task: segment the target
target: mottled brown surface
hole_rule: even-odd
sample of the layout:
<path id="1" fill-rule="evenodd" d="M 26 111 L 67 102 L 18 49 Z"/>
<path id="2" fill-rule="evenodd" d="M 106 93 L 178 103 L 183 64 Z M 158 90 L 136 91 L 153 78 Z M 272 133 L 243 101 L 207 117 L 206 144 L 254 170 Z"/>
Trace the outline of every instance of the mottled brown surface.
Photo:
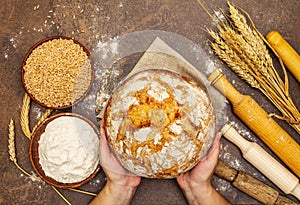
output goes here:
<path id="1" fill-rule="evenodd" d="M 47 184 L 31 180 L 20 172 L 9 159 L 8 155 L 7 144 L 8 123 L 10 118 L 15 119 L 16 133 L 17 154 L 19 164 L 29 172 L 33 173 L 29 160 L 28 153 L 29 141 L 21 132 L 19 118 L 24 90 L 21 81 L 21 66 L 23 58 L 30 47 L 38 41 L 46 37 L 56 35 L 63 35 L 73 37 L 87 47 L 92 53 L 99 42 L 105 43 L 111 39 L 134 31 L 153 30 L 162 30 L 178 34 L 190 40 L 204 49 L 208 53 L 212 53 L 208 43 L 208 35 L 203 28 L 213 26 L 212 22 L 196 1 L 169 0 L 153 1 L 122 0 L 100 1 L 95 0 L 87 1 L 63 1 L 59 0 L 47 1 L 3 0 L 0 6 L 0 23 L 1 27 L 0 38 L 1 49 L 0 54 L 0 94 L 1 98 L 0 107 L 1 112 L 0 123 L 0 147 L 2 151 L 0 157 L 1 164 L 0 169 L 1 176 L 0 181 L 0 204 L 36 205 L 41 204 L 66 204 Z M 300 0 L 259 0 L 247 1 L 232 0 L 238 5 L 248 11 L 257 27 L 264 35 L 271 30 L 278 30 L 290 43 L 296 50 L 300 52 L 300 43 L 299 39 L 300 27 L 299 17 L 300 7 Z M 175 180 L 165 180 L 143 179 L 136 193 L 133 204 L 187 204 Z M 220 158 L 229 164 L 244 171 L 261 180 L 272 187 L 277 188 L 241 157 L 240 151 L 232 144 L 222 138 L 222 148 Z M 212 181 L 214 186 L 230 201 L 234 204 L 260 204 L 258 202 L 238 190 L 225 181 L 214 176 Z M 224 70 L 228 78 L 243 93 L 252 95 L 268 112 L 278 112 L 269 102 L 266 98 L 256 91 L 250 88 L 233 73 L 229 70 Z M 87 204 L 93 197 L 61 189 L 62 194 L 69 199 L 72 204 Z M 105 183 L 104 173 L 100 171 L 96 178 L 81 188 L 98 193 Z M 298 108 L 300 104 L 300 90 L 299 84 L 289 73 L 290 87 L 290 92 Z M 220 8 L 227 9 L 225 0 L 203 0 L 210 11 Z M 37 122 L 37 118 L 44 109 L 32 102 L 30 115 L 32 127 Z M 226 112 L 229 121 L 235 121 L 239 129 L 247 136 L 249 131 L 232 113 L 230 109 Z M 299 142 L 300 136 L 283 122 L 278 122 Z M 123 63 L 130 67 L 136 60 L 127 59 Z M 261 145 L 261 141 L 250 132 L 252 138 Z M 214 64 L 221 64 L 215 57 Z M 295 197 L 287 196 L 295 201 Z M 39 5 L 39 9 L 33 9 Z M 271 151 L 264 146 L 269 153 Z"/>

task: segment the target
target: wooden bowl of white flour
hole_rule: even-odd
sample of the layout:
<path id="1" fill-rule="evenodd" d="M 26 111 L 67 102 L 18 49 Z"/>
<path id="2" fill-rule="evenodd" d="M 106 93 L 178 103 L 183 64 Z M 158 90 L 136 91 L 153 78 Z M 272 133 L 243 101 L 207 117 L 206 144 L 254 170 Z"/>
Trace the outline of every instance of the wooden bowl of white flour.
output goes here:
<path id="1" fill-rule="evenodd" d="M 30 161 L 35 171 L 42 180 L 51 185 L 61 188 L 76 188 L 81 186 L 93 178 L 97 173 L 100 167 L 99 158 L 99 131 L 95 124 L 85 117 L 74 113 L 60 113 L 50 117 L 41 123 L 34 132 L 30 144 Z"/>

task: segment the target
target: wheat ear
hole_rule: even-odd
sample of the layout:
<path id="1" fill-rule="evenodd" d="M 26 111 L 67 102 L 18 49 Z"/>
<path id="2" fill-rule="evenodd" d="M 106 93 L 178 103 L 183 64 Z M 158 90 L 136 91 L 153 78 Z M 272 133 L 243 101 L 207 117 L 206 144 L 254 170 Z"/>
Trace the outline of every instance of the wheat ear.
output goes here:
<path id="1" fill-rule="evenodd" d="M 235 19 L 241 19 L 243 15 L 238 12 L 240 11 L 247 17 L 250 22 L 253 29 L 252 35 L 249 42 L 257 41 L 260 46 L 256 49 L 260 58 L 261 56 L 265 62 L 268 62 L 263 66 L 258 68 L 260 72 L 267 77 L 267 85 L 263 86 L 267 94 L 266 96 L 270 99 L 277 108 L 281 111 L 283 116 L 273 115 L 278 118 L 287 121 L 300 135 L 300 114 L 295 105 L 289 93 L 288 86 L 288 80 L 287 73 L 281 59 L 268 43 L 264 37 L 256 28 L 251 18 L 247 12 L 240 8 L 236 9 L 229 3 L 230 10 L 232 19 L 238 16 L 239 17 Z M 279 75 L 273 65 L 272 60 L 265 45 L 268 45 L 270 48 L 277 56 L 284 74 L 284 84 Z M 249 33 L 244 31 L 247 24 L 245 16 L 244 21 L 240 21 L 236 20 L 234 24 L 240 31 L 242 33 Z M 256 65 L 260 65 L 257 62 Z"/>
<path id="2" fill-rule="evenodd" d="M 253 87 L 259 89 L 281 112 L 282 116 L 275 114 L 269 115 L 285 121 L 288 123 L 300 134 L 300 114 L 290 96 L 288 89 L 288 80 L 286 72 L 279 56 L 278 57 L 284 73 L 285 81 L 283 82 L 275 69 L 266 45 L 270 46 L 267 42 L 262 34 L 256 29 L 254 24 L 247 12 L 240 8 L 235 8 L 232 4 L 228 2 L 229 8 L 229 16 L 222 12 L 225 17 L 225 20 L 213 18 L 219 31 L 217 32 L 207 31 L 214 40 L 211 44 L 215 52 L 228 66 Z M 251 26 L 247 25 L 247 21 L 251 22 Z"/>
<path id="3" fill-rule="evenodd" d="M 30 139 L 32 134 L 41 122 L 45 120 L 45 119 L 49 117 L 53 110 L 51 109 L 47 109 L 44 114 L 40 117 L 38 122 L 34 127 L 32 132 L 30 131 L 29 122 L 30 100 L 30 98 L 27 93 L 25 93 L 23 99 L 22 107 L 20 116 L 20 120 L 21 128 L 25 136 Z M 8 144 L 8 148 L 10 159 L 16 166 L 16 167 L 26 175 L 36 180 L 43 182 L 40 178 L 30 174 L 20 166 L 17 162 L 15 143 L 15 138 L 14 123 L 12 119 L 11 119 L 9 123 Z M 51 186 L 54 191 L 69 205 L 72 205 L 65 196 L 64 197 L 55 186 Z M 93 196 L 96 196 L 97 194 L 81 190 L 75 189 L 68 189 L 75 192 Z"/>
<path id="4" fill-rule="evenodd" d="M 211 45 L 214 50 L 218 56 L 234 70 L 240 77 L 245 76 L 246 76 L 247 82 L 253 87 L 260 89 L 260 85 L 259 84 L 247 70 L 250 70 L 248 69 L 244 69 L 248 67 L 248 65 L 243 61 L 242 61 L 235 51 L 230 48 L 220 37 L 219 35 L 214 32 L 208 29 L 208 33 L 212 36 L 215 41 L 215 43 L 211 42 Z"/>
<path id="5" fill-rule="evenodd" d="M 41 179 L 30 174 L 19 165 L 17 161 L 16 147 L 15 144 L 15 129 L 14 122 L 11 118 L 8 127 L 8 132 L 9 130 L 8 136 L 8 150 L 10 159 L 17 167 L 20 170 L 26 175 L 36 180 L 42 181 L 41 180 Z"/>
<path id="6" fill-rule="evenodd" d="M 31 137 L 31 133 L 29 125 L 29 120 L 30 102 L 30 98 L 27 93 L 25 93 L 23 99 L 22 106 L 21 110 L 20 119 L 21 128 L 25 136 L 30 139 Z"/>
<path id="7" fill-rule="evenodd" d="M 14 122 L 11 118 L 8 127 L 8 147 L 9 157 L 12 162 L 16 165 L 16 167 L 26 175 L 36 180 L 43 182 L 40 178 L 30 174 L 20 166 L 17 162 L 16 150 L 15 143 L 15 131 Z M 56 187 L 52 186 L 51 186 L 54 191 L 68 204 L 71 205 L 71 203 L 60 193 Z M 69 189 L 69 190 L 84 194 L 94 196 L 98 195 L 90 192 L 74 189 Z"/>
<path id="8" fill-rule="evenodd" d="M 14 122 L 11 118 L 10 120 L 9 125 L 8 144 L 8 149 L 11 162 L 12 160 L 15 163 L 17 163 L 16 153 L 15 142 L 15 135 L 14 126 Z"/>

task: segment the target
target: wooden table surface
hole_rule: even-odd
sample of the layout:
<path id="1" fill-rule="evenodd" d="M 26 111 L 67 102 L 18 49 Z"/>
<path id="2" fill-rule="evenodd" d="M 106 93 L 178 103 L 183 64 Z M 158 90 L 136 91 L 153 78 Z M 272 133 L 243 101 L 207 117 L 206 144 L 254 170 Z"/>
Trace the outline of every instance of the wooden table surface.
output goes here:
<path id="1" fill-rule="evenodd" d="M 122 63 L 125 68 L 132 68 L 140 56 L 133 54 L 143 52 L 145 48 L 137 49 L 140 43 L 146 42 L 155 35 L 166 35 L 170 37 L 168 44 L 172 47 L 172 37 L 183 41 L 183 49 L 189 49 L 184 42 L 188 42 L 191 46 L 189 52 L 183 53 L 188 60 L 198 59 L 203 60 L 204 56 L 207 61 L 203 68 L 222 68 L 227 77 L 242 93 L 250 95 L 269 113 L 279 113 L 263 95 L 250 87 L 227 68 L 215 57 L 209 45 L 209 37 L 204 28 L 214 28 L 212 21 L 195 0 L 182 1 L 178 0 L 147 0 L 143 1 L 131 0 L 106 0 L 68 1 L 58 0 L 48 1 L 3 0 L 0 9 L 0 43 L 1 47 L 0 56 L 0 108 L 1 112 L 0 119 L 0 163 L 0 204 L 12 204 L 25 205 L 52 204 L 61 205 L 66 204 L 53 190 L 49 185 L 34 180 L 24 175 L 9 159 L 8 148 L 8 125 L 10 118 L 15 121 L 17 155 L 19 164 L 30 173 L 34 174 L 28 157 L 29 141 L 22 133 L 19 119 L 23 97 L 25 92 L 21 80 L 21 64 L 26 53 L 33 44 L 46 37 L 60 35 L 72 37 L 82 43 L 94 56 L 97 62 L 95 69 L 101 73 L 101 69 L 111 66 L 103 53 L 107 48 L 114 55 L 120 47 L 121 40 L 129 36 L 133 43 L 126 49 L 128 55 L 123 57 Z M 231 0 L 234 4 L 238 5 L 249 13 L 259 31 L 264 35 L 273 30 L 279 31 L 294 48 L 300 52 L 300 23 L 299 19 L 300 7 L 300 0 L 247 0 L 243 1 Z M 186 204 L 185 199 L 175 180 L 143 179 L 131 204 Z M 242 157 L 238 148 L 227 140 L 222 139 L 220 159 L 237 169 L 242 170 L 278 190 L 278 188 L 246 161 Z M 212 183 L 217 190 L 233 204 L 261 204 L 235 188 L 229 183 L 213 175 Z M 228 122 L 234 122 L 235 127 L 248 139 L 255 141 L 265 148 L 271 154 L 270 150 L 232 113 L 231 107 L 228 103 L 224 109 L 224 119 Z M 81 189 L 97 193 L 105 185 L 105 174 L 100 170 L 98 175 Z M 67 190 L 59 190 L 73 204 L 87 204 L 93 197 Z M 292 75 L 288 73 L 291 95 L 294 99 L 296 106 L 300 107 L 300 85 Z M 216 11 L 220 8 L 227 12 L 226 0 L 202 0 L 210 12 Z M 30 126 L 33 127 L 37 122 L 38 118 L 45 109 L 32 102 L 30 113 Z M 299 143 L 300 136 L 285 123 L 277 120 L 282 127 Z M 299 203 L 293 196 L 284 195 Z M 87 112 L 94 116 L 93 110 Z M 274 57 L 275 65 L 279 64 Z M 176 50 L 180 53 L 185 50 Z M 102 81 L 98 77 L 96 81 Z"/>

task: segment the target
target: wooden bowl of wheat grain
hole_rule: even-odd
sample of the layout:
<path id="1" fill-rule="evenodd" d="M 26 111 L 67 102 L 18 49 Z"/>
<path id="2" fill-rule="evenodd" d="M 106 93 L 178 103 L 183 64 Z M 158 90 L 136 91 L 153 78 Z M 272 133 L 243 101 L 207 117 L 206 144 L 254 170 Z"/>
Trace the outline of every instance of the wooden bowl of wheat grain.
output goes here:
<path id="1" fill-rule="evenodd" d="M 27 93 L 37 103 L 45 107 L 55 109 L 63 109 L 68 108 L 82 100 L 86 95 L 90 89 L 94 80 L 94 66 L 89 52 L 82 44 L 75 40 L 64 36 L 54 36 L 43 39 L 32 46 L 26 54 L 22 63 L 22 82 Z"/>

